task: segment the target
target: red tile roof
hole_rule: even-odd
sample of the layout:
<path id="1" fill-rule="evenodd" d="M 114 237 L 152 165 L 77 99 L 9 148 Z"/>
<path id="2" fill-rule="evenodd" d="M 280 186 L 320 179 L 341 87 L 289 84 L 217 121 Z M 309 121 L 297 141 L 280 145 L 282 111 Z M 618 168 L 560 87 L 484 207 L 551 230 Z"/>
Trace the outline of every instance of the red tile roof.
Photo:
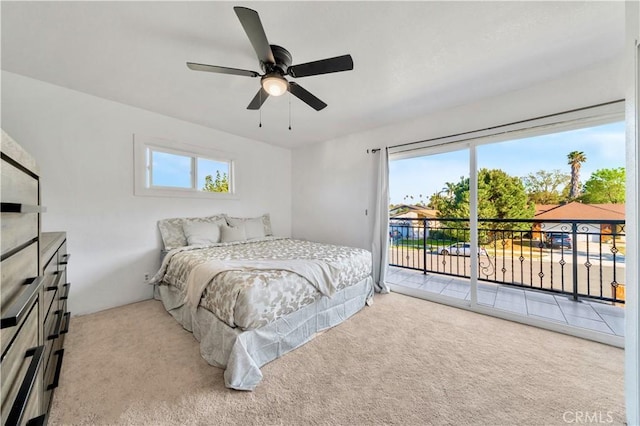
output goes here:
<path id="1" fill-rule="evenodd" d="M 534 216 L 536 219 L 553 220 L 570 220 L 574 219 L 583 220 L 587 219 L 602 220 L 612 219 L 613 220 L 625 220 L 625 204 L 585 204 L 578 202 L 571 202 L 566 204 L 553 206 L 545 205 L 536 205 L 536 212 Z"/>
<path id="2" fill-rule="evenodd" d="M 535 207 L 535 211 L 534 216 L 538 216 L 537 215 L 542 213 L 560 206 L 559 204 L 536 204 Z"/>

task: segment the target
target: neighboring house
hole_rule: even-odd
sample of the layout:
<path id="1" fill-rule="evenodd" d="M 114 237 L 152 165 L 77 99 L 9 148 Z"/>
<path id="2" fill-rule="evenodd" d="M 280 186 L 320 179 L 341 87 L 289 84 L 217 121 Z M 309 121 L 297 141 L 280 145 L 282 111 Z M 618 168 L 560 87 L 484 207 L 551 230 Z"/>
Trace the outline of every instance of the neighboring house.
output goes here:
<path id="1" fill-rule="evenodd" d="M 438 210 L 430 209 L 416 205 L 408 205 L 402 204 L 395 207 L 389 211 L 389 216 L 391 220 L 391 228 L 390 230 L 392 238 L 423 238 L 425 225 L 428 238 L 429 229 L 440 227 L 440 221 L 430 219 L 437 219 Z M 427 219 L 426 222 L 414 219 Z"/>
<path id="2" fill-rule="evenodd" d="M 412 218 L 425 218 L 429 219 L 436 218 L 438 211 L 433 209 L 429 209 L 418 205 L 412 205 L 402 204 L 396 206 L 389 211 L 390 218 L 399 218 L 403 217 Z"/>
<path id="3" fill-rule="evenodd" d="M 533 226 L 534 238 L 542 239 L 542 232 L 571 232 L 571 224 L 560 221 L 575 220 L 595 220 L 599 221 L 611 219 L 612 223 L 580 223 L 577 237 L 577 241 L 607 242 L 612 238 L 608 236 L 614 233 L 625 233 L 618 221 L 625 220 L 625 204 L 585 204 L 578 202 L 571 202 L 563 205 L 536 205 L 536 211 L 534 218 L 545 222 L 535 222 Z"/>

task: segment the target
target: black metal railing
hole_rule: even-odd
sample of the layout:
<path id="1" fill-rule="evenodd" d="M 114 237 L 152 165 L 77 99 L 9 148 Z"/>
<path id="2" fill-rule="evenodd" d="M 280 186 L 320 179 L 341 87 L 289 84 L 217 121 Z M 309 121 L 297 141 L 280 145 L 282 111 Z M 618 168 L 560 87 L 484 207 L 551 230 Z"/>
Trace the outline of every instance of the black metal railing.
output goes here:
<path id="1" fill-rule="evenodd" d="M 571 295 L 576 300 L 580 297 L 624 304 L 625 232 L 625 220 L 564 220 L 478 219 L 478 280 Z M 431 273 L 471 278 L 471 263 L 470 228 L 468 219 L 440 218 L 434 219 L 391 218 L 390 223 L 389 265 Z"/>

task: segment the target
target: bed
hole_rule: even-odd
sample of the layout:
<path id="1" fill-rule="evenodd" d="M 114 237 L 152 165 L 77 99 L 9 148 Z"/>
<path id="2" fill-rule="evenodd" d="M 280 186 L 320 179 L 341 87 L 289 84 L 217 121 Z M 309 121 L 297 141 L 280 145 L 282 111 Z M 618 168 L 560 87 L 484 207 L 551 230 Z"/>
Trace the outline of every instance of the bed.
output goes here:
<path id="1" fill-rule="evenodd" d="M 165 249 L 162 265 L 150 282 L 155 285 L 155 295 L 171 315 L 200 342 L 200 353 L 209 364 L 224 368 L 225 385 L 232 389 L 253 390 L 262 379 L 261 366 L 301 346 L 323 331 L 341 323 L 370 303 L 373 296 L 373 283 L 371 275 L 371 252 L 361 249 L 272 236 L 269 215 L 253 218 L 239 218 L 217 215 L 204 218 L 179 218 L 160 220 L 159 225 Z"/>

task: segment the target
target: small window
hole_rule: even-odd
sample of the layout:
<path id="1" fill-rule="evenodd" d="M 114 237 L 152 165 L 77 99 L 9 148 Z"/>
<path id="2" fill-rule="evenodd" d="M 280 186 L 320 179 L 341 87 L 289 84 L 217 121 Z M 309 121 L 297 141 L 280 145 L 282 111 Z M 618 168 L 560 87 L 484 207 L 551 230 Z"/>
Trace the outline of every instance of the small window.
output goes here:
<path id="1" fill-rule="evenodd" d="M 148 148 L 149 160 L 147 167 L 148 179 L 150 188 L 151 187 L 191 188 L 192 158 L 184 155 L 179 155 L 160 151 L 153 148 Z"/>
<path id="2" fill-rule="evenodd" d="M 234 195 L 233 176 L 233 162 L 225 154 L 175 142 L 152 138 L 136 136 L 135 143 L 136 195 L 185 196 L 208 196 L 217 197 Z"/>
<path id="3" fill-rule="evenodd" d="M 221 193 L 230 193 L 229 170 L 229 163 L 203 158 L 197 158 L 197 186 L 201 191 Z"/>

